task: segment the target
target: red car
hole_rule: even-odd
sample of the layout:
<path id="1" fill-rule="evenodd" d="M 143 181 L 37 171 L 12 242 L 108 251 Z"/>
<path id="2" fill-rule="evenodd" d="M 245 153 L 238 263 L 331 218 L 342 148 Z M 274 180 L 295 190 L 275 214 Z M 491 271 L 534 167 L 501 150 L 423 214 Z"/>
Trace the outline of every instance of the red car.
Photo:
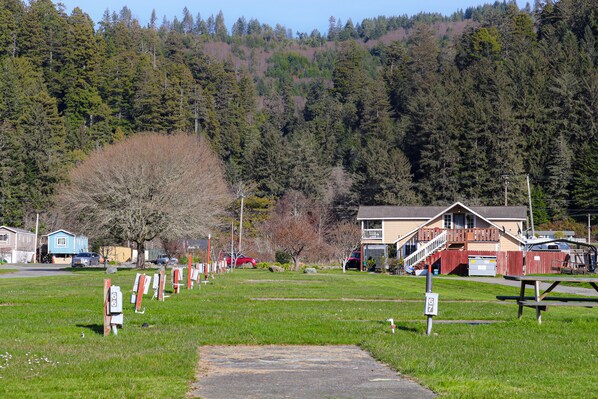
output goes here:
<path id="1" fill-rule="evenodd" d="M 256 259 L 244 256 L 245 255 L 240 255 L 236 258 L 235 265 L 236 266 L 240 266 L 242 265 L 247 266 L 251 265 L 252 267 L 256 267 L 256 263 L 257 263 Z M 232 261 L 230 255 L 226 255 L 224 259 L 226 260 L 228 268 L 229 266 L 230 268 Z"/>
<path id="2" fill-rule="evenodd" d="M 351 268 L 361 269 L 361 250 L 359 249 L 355 249 L 352 253 L 347 260 L 345 267 L 348 269 Z"/>

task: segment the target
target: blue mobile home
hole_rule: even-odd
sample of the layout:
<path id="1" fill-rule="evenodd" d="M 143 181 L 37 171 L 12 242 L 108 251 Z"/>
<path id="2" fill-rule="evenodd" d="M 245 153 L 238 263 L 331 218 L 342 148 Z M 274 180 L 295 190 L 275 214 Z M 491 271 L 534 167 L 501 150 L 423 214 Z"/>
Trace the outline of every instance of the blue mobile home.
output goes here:
<path id="1" fill-rule="evenodd" d="M 48 253 L 55 259 L 61 259 L 65 258 L 69 260 L 71 256 L 81 252 L 88 252 L 88 238 L 85 236 L 75 234 L 61 229 L 48 234 Z"/>

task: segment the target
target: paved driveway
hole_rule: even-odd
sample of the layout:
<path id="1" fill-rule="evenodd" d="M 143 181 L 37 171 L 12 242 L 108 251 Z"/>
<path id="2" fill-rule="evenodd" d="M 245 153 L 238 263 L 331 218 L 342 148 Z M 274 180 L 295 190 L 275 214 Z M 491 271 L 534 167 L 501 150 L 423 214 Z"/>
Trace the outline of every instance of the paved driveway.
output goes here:
<path id="1" fill-rule="evenodd" d="M 194 385 L 190 397 L 208 399 L 278 399 L 282 398 L 305 399 L 333 398 L 352 399 L 430 399 L 436 397 L 433 392 L 406 378 L 374 359 L 366 352 L 355 346 L 286 346 L 273 345 L 269 346 L 206 346 L 201 348 L 198 381 Z"/>
<path id="2" fill-rule="evenodd" d="M 11 273 L 4 273 L 0 274 L 0 279 L 5 278 L 23 278 L 57 276 L 72 275 L 76 275 L 67 270 L 60 270 L 69 268 L 69 265 L 40 264 L 17 265 L 9 264 L 0 266 L 0 269 L 14 269 L 18 271 Z"/>

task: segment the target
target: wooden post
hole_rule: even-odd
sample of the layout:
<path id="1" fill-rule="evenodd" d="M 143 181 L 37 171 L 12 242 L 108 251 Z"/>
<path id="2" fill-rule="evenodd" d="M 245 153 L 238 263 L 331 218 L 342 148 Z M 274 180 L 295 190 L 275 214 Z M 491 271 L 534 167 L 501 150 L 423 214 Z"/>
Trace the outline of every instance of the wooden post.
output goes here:
<path id="1" fill-rule="evenodd" d="M 109 292 L 111 285 L 111 279 L 104 279 L 104 323 L 103 327 L 104 335 L 105 336 L 109 335 L 111 330 L 111 316 L 109 312 Z"/>
<path id="2" fill-rule="evenodd" d="M 187 261 L 188 266 L 187 285 L 187 289 L 191 289 L 192 287 L 192 255 L 190 254 L 188 254 L 188 263 Z"/>
<path id="3" fill-rule="evenodd" d="M 175 268 L 173 271 L 173 289 L 175 294 L 178 294 L 179 292 L 179 273 L 180 273 L 178 268 Z"/>
<path id="4" fill-rule="evenodd" d="M 145 274 L 141 274 L 139 280 L 137 293 L 136 300 L 135 309 L 137 312 L 141 311 L 141 307 L 142 301 L 145 285 L 145 281 L 146 277 Z"/>
<path id="5" fill-rule="evenodd" d="M 207 258 L 205 263 L 204 264 L 210 263 L 211 243 L 211 234 L 208 235 L 207 252 Z"/>

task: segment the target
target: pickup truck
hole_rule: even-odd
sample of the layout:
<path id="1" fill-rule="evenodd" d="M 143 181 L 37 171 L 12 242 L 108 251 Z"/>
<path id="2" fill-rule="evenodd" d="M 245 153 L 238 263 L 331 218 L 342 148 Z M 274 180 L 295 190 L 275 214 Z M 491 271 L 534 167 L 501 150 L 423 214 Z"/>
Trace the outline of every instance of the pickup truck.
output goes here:
<path id="1" fill-rule="evenodd" d="M 257 263 L 256 259 L 244 256 L 245 255 L 238 255 L 235 262 L 235 266 L 240 266 L 242 265 L 247 266 L 251 265 L 252 267 L 256 267 L 256 263 Z M 232 262 L 230 255 L 227 254 L 224 259 L 225 261 L 226 259 L 227 266 L 230 267 Z"/>

